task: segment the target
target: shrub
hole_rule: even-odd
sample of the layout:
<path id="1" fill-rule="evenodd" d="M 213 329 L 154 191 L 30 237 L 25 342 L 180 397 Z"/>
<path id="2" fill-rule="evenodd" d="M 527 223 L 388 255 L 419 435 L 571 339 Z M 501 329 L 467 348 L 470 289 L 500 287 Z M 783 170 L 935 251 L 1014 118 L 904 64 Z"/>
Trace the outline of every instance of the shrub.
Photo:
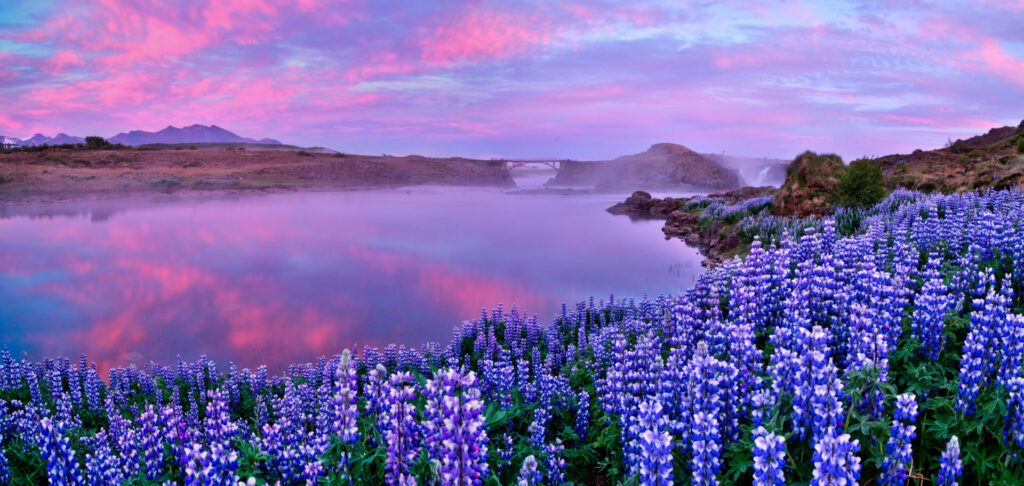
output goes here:
<path id="1" fill-rule="evenodd" d="M 88 150 L 100 150 L 109 149 L 115 146 L 109 142 L 105 138 L 98 136 L 87 136 L 85 139 L 85 148 Z"/>
<path id="2" fill-rule="evenodd" d="M 840 177 L 836 197 L 840 205 L 848 206 L 865 207 L 873 205 L 883 200 L 886 194 L 884 177 L 880 164 L 870 159 L 863 158 L 853 161 Z"/>
<path id="3" fill-rule="evenodd" d="M 1024 153 L 1024 134 L 1021 135 L 1017 137 L 1017 148 L 1019 153 Z"/>

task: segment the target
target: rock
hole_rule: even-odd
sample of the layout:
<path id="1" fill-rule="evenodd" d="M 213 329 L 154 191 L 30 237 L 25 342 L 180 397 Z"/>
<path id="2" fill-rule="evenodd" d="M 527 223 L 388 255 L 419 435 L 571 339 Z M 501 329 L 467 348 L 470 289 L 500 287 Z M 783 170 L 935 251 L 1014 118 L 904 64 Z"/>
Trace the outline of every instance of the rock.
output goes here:
<path id="1" fill-rule="evenodd" d="M 662 219 L 666 218 L 670 213 L 678 209 L 680 200 L 669 197 L 662 199 L 655 199 L 648 193 L 644 191 L 636 191 L 623 202 L 618 203 L 607 209 L 608 212 L 618 215 L 627 215 L 633 218 Z"/>

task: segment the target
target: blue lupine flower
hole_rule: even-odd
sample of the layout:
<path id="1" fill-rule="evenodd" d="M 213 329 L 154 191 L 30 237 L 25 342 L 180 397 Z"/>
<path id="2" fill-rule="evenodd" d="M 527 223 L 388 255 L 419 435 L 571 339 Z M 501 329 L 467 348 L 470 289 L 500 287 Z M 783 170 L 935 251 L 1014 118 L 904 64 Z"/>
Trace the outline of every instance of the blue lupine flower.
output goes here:
<path id="1" fill-rule="evenodd" d="M 781 486 L 785 484 L 785 477 L 784 473 L 786 450 L 784 437 L 769 432 L 763 427 L 759 427 L 753 432 L 754 442 L 753 456 L 754 464 L 754 471 L 753 482 L 754 486 Z"/>
<path id="2" fill-rule="evenodd" d="M 940 468 L 937 479 L 936 484 L 940 486 L 958 486 L 960 478 L 962 474 L 963 463 L 960 457 L 960 447 L 958 438 L 954 434 L 948 442 L 945 450 L 940 457 Z"/>
<path id="3" fill-rule="evenodd" d="M 641 430 L 637 439 L 639 442 L 640 460 L 638 472 L 641 484 L 663 486 L 672 484 L 672 453 L 673 447 L 672 438 L 668 431 L 668 424 L 662 413 L 662 404 L 656 399 L 648 399 L 640 403 L 640 410 L 638 426 Z"/>
<path id="4" fill-rule="evenodd" d="M 411 373 L 407 372 L 399 372 L 391 376 L 385 433 L 387 445 L 387 465 L 386 480 L 391 485 L 407 484 L 411 477 L 409 468 L 419 453 L 419 425 L 416 421 L 416 409 L 413 401 L 416 396 L 416 390 Z"/>
<path id="5" fill-rule="evenodd" d="M 575 432 L 580 440 L 585 440 L 590 420 L 590 396 L 585 390 L 581 390 L 577 397 Z"/>
<path id="6" fill-rule="evenodd" d="M 856 454 L 860 449 L 858 440 L 850 440 L 849 434 L 838 434 L 835 429 L 829 428 L 814 446 L 812 486 L 855 485 L 859 479 L 861 467 L 860 460 Z"/>
<path id="7" fill-rule="evenodd" d="M 538 486 L 542 484 L 543 479 L 538 467 L 537 459 L 532 455 L 525 458 L 521 467 L 517 481 L 518 486 Z"/>
<path id="8" fill-rule="evenodd" d="M 476 378 L 473 372 L 463 374 L 452 368 L 435 373 L 434 379 L 427 382 L 426 389 L 427 400 L 425 412 L 428 420 L 425 425 L 428 436 L 428 443 L 432 445 L 431 458 L 440 462 L 440 479 L 444 484 L 467 485 L 480 484 L 488 472 L 487 455 L 487 439 L 483 416 L 483 405 L 480 392 L 475 386 Z"/>
<path id="9" fill-rule="evenodd" d="M 543 449 L 545 458 L 546 472 L 545 476 L 547 484 L 561 484 L 565 482 L 564 469 L 566 465 L 566 461 L 561 456 L 561 452 L 565 449 L 560 439 L 556 439 L 555 443 L 545 445 Z"/>
<path id="10" fill-rule="evenodd" d="M 908 478 L 907 466 L 912 460 L 912 441 L 916 436 L 914 423 L 917 419 L 918 411 L 916 397 L 912 394 L 902 394 L 897 397 L 897 402 L 891 429 L 891 435 L 886 447 L 886 457 L 882 465 L 882 474 L 880 480 L 882 484 L 893 485 L 903 485 Z"/>
<path id="11" fill-rule="evenodd" d="M 75 451 L 71 448 L 69 439 L 65 435 L 60 423 L 55 423 L 48 417 L 43 419 L 39 422 L 40 434 L 40 452 L 46 464 L 47 479 L 51 485 L 75 485 L 85 483 L 75 457 Z"/>

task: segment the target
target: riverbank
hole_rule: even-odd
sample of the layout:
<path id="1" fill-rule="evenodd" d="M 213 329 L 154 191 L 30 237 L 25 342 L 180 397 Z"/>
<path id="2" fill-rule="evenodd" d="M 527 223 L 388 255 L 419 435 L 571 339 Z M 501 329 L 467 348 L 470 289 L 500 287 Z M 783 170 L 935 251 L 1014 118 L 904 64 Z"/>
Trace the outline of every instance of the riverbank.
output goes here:
<path id="1" fill-rule="evenodd" d="M 397 157 L 316 153 L 304 151 L 259 151 L 234 148 L 185 148 L 152 150 L 80 150 L 52 149 L 44 151 L 0 154 L 0 202 L 31 202 L 91 198 L 104 198 L 167 193 L 213 193 L 268 192 L 376 188 L 427 184 L 514 187 L 513 179 L 501 161 L 411 156 Z"/>
<path id="2" fill-rule="evenodd" d="M 676 238 L 691 246 L 696 247 L 705 258 L 701 264 L 706 267 L 711 267 L 745 252 L 746 246 L 741 238 L 738 226 L 738 218 L 712 218 L 704 217 L 710 202 L 715 201 L 727 208 L 759 201 L 771 195 L 776 189 L 769 187 L 747 187 L 735 191 L 699 196 L 676 198 L 672 197 L 656 198 L 643 191 L 636 191 L 624 201 L 607 208 L 608 213 L 627 216 L 633 219 L 652 219 L 665 221 L 662 231 L 667 239 Z"/>

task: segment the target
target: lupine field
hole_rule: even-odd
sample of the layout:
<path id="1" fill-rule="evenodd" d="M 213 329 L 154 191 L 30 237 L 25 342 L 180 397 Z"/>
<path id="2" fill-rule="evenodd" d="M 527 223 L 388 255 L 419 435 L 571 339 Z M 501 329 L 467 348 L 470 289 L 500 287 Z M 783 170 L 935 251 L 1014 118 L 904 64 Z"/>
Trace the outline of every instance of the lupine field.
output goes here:
<path id="1" fill-rule="evenodd" d="M 567 308 L 547 326 L 515 309 L 496 309 L 455 327 L 449 344 L 353 350 L 292 366 L 281 376 L 207 360 L 115 369 L 104 380 L 86 356 L 30 362 L 4 353 L 0 362 L 0 483 L 23 484 L 276 484 L 823 484 L 1024 484 L 1024 230 L 1024 191 L 932 196 L 900 190 L 875 207 L 791 226 L 765 218 L 748 254 L 711 270 L 680 297 L 638 301 L 589 301 Z"/>

